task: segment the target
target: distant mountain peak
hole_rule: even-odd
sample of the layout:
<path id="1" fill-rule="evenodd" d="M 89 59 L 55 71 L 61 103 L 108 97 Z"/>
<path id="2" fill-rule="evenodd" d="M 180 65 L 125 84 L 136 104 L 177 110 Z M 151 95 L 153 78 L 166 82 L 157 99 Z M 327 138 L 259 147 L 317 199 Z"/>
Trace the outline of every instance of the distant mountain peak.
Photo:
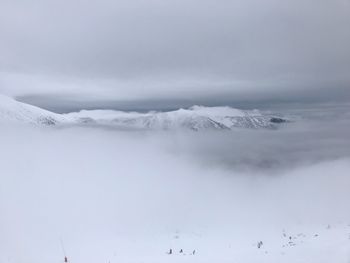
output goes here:
<path id="1" fill-rule="evenodd" d="M 82 124 L 107 125 L 121 128 L 138 129 L 169 130 L 185 129 L 194 130 L 232 130 L 236 128 L 248 128 L 252 129 L 265 128 L 275 128 L 285 120 L 275 116 L 264 114 L 257 110 L 251 110 L 249 111 L 237 109 L 226 106 L 214 107 L 208 107 L 195 105 L 187 109 L 181 108 L 177 110 L 165 112 L 149 112 L 145 113 L 116 111 L 110 110 L 96 110 L 88 111 L 84 110 L 79 112 L 67 114 L 66 117 Z"/>
<path id="2" fill-rule="evenodd" d="M 146 129 L 155 130 L 176 130 L 183 129 L 199 131 L 202 130 L 232 130 L 238 128 L 247 128 L 251 129 L 268 128 L 274 128 L 286 121 L 282 118 L 265 114 L 257 110 L 249 110 L 251 111 L 237 109 L 226 106 L 212 107 L 200 106 L 196 105 L 186 109 L 181 109 L 165 112 L 156 112 L 152 111 L 146 113 L 117 111 L 113 110 L 83 110 L 79 112 L 64 114 L 58 114 L 27 104 L 20 102 L 8 97 L 0 95 L 0 123 L 6 122 L 25 123 L 40 125 L 54 125 L 58 124 L 83 125 L 101 125 L 124 129 L 138 129 L 142 130 Z"/>

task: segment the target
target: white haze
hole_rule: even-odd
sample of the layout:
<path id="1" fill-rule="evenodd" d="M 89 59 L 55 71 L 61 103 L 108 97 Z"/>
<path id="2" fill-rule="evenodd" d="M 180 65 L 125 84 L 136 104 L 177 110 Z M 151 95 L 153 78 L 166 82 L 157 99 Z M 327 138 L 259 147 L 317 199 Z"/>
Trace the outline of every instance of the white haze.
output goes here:
<path id="1" fill-rule="evenodd" d="M 349 198 L 350 144 L 347 133 L 349 125 L 346 121 L 316 122 L 291 125 L 276 131 L 259 131 L 199 133 L 130 132 L 93 128 L 57 128 L 1 127 L 0 138 L 1 181 L 0 188 L 0 262 L 29 263 L 62 262 L 63 254 L 60 243 L 61 238 L 71 262 L 239 262 L 311 262 L 348 262 L 350 245 L 347 226 L 350 222 Z M 322 252 L 317 240 L 287 252 L 279 242 L 283 231 L 297 233 L 302 231 L 311 237 L 318 233 L 327 250 Z M 196 248 L 197 255 L 190 257 L 171 257 L 165 254 L 170 248 L 191 251 Z M 322 232 L 329 225 L 338 225 L 339 239 L 329 238 Z M 263 239 L 265 243 L 264 254 L 256 248 L 255 243 Z"/>

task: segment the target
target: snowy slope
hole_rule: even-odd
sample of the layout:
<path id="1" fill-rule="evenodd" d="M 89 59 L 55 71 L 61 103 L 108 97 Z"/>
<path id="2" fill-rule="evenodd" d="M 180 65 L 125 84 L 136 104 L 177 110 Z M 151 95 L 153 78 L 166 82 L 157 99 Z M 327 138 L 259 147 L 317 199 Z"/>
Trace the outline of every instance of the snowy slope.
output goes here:
<path id="1" fill-rule="evenodd" d="M 1 95 L 0 96 L 0 123 L 5 123 L 9 122 L 16 123 L 26 123 L 38 125 L 54 125 L 65 121 L 65 119 L 62 115 L 51 112 L 34 106 L 19 102 L 11 98 Z"/>
<path id="2" fill-rule="evenodd" d="M 283 119 L 263 114 L 257 110 L 249 111 L 245 111 L 228 107 L 214 107 L 194 106 L 188 109 L 180 109 L 175 111 L 165 112 L 150 112 L 146 113 L 128 112 L 105 110 L 82 111 L 77 113 L 71 113 L 64 116 L 68 119 L 82 123 L 110 125 L 126 128 L 149 129 L 155 129 L 168 130 L 177 129 L 204 130 L 231 130 L 235 128 L 272 128 L 276 127 L 278 122 L 284 122 Z"/>
<path id="3" fill-rule="evenodd" d="M 257 110 L 249 111 L 245 111 L 228 107 L 214 107 L 194 106 L 188 109 L 182 109 L 166 112 L 150 112 L 146 113 L 132 112 L 126 112 L 110 110 L 96 110 L 88 111 L 84 110 L 76 113 L 62 114 L 57 114 L 34 106 L 19 102 L 11 98 L 0 95 L 0 122 L 31 123 L 29 124 L 44 125 L 67 124 L 73 125 L 78 124 L 88 124 L 107 125 L 120 128 L 131 129 L 173 130 L 182 129 L 186 129 L 198 131 L 201 130 L 231 130 L 235 128 L 274 128 L 281 122 L 285 121 L 280 118 L 264 114 Z"/>

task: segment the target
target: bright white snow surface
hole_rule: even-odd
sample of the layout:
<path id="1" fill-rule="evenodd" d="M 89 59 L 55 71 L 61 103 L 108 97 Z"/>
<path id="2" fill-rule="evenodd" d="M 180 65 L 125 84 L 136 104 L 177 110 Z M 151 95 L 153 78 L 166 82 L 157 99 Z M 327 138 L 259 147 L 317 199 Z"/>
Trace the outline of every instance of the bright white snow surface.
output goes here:
<path id="1" fill-rule="evenodd" d="M 74 122 L 92 124 L 113 125 L 114 127 L 125 128 L 163 130 L 176 130 L 180 129 L 197 130 L 230 130 L 236 128 L 273 128 L 277 126 L 271 122 L 271 116 L 262 114 L 257 110 L 245 111 L 225 106 L 223 107 L 214 107 L 194 106 L 188 109 L 182 109 L 166 112 L 150 112 L 146 113 L 114 111 L 110 110 L 94 110 L 88 111 L 84 110 L 80 112 L 65 114 L 65 118 L 72 120 Z"/>
<path id="2" fill-rule="evenodd" d="M 5 123 L 9 122 L 18 123 L 28 123 L 38 125 L 52 125 L 66 121 L 65 118 L 59 114 L 54 113 L 34 106 L 19 102 L 11 98 L 4 96 L 0 94 L 0 123 Z"/>
<path id="3" fill-rule="evenodd" d="M 183 262 L 206 263 L 226 262 L 259 263 L 311 263 L 348 263 L 350 259 L 350 212 L 349 205 L 350 143 L 348 138 L 349 122 L 337 121 L 325 127 L 324 123 L 298 123 L 276 130 L 242 130 L 235 132 L 189 133 L 150 131 L 124 131 L 86 126 L 62 128 L 54 126 L 50 129 L 41 126 L 0 124 L 0 252 L 0 262 L 27 263 L 63 262 L 64 253 L 72 263 L 108 262 L 145 263 Z M 62 238 L 65 252 L 60 248 Z M 166 254 L 172 248 L 173 255 Z"/>
<path id="4" fill-rule="evenodd" d="M 80 112 L 65 114 L 58 114 L 23 103 L 19 102 L 7 97 L 0 95 L 0 122 L 7 122 L 28 123 L 40 125 L 103 125 L 121 129 L 162 130 L 180 130 L 182 129 L 200 131 L 198 130 L 231 130 L 235 128 L 250 128 L 254 129 L 261 128 L 275 128 L 279 125 L 271 122 L 271 116 L 268 114 L 261 114 L 258 110 L 246 111 L 236 109 L 229 107 L 212 107 L 194 106 L 188 109 L 182 109 L 166 112 L 151 112 L 145 113 L 116 111 L 112 110 L 94 110 L 88 111 L 84 110 Z"/>

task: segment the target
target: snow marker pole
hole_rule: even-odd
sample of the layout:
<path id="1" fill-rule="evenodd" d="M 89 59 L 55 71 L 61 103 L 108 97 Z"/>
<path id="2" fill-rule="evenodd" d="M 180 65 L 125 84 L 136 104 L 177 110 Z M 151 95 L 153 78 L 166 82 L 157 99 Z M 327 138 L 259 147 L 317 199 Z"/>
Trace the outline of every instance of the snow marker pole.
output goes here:
<path id="1" fill-rule="evenodd" d="M 67 263 L 68 263 L 68 258 L 67 258 L 65 249 L 62 238 L 60 238 L 60 241 L 62 250 L 64 257 L 64 262 Z"/>

